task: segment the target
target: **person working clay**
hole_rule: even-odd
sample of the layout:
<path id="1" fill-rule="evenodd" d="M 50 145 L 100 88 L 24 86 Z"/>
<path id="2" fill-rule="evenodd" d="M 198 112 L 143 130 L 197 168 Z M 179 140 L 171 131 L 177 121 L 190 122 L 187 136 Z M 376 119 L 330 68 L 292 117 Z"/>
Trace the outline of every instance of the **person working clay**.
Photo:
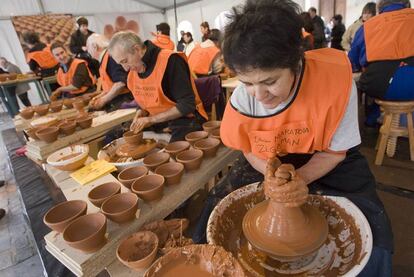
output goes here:
<path id="1" fill-rule="evenodd" d="M 132 95 L 126 86 L 128 73 L 124 70 L 122 66 L 116 63 L 112 57 L 108 54 L 107 48 L 109 41 L 104 35 L 96 34 L 92 34 L 87 41 L 87 48 L 92 57 L 100 62 L 100 76 L 102 83 L 102 93 L 101 93 L 90 101 L 90 107 L 97 110 L 104 109 L 108 111 L 118 110 L 122 103 L 132 101 L 133 99 Z"/>
<path id="2" fill-rule="evenodd" d="M 157 132 L 167 128 L 171 131 L 171 141 L 183 140 L 187 133 L 202 129 L 201 124 L 208 118 L 196 89 L 187 64 L 184 53 L 174 53 L 173 51 L 159 48 L 150 41 L 143 42 L 135 33 L 129 32 L 120 32 L 113 37 L 108 48 L 110 56 L 127 71 L 129 71 L 127 83 L 128 88 L 132 93 L 138 105 L 141 109 L 138 110 L 130 128 L 137 133 L 148 127 L 152 126 Z"/>
<path id="3" fill-rule="evenodd" d="M 173 50 L 175 49 L 175 45 L 174 43 L 170 38 L 170 26 L 166 23 L 161 23 L 157 25 L 156 24 L 156 28 L 157 34 L 156 32 L 154 39 L 153 37 L 152 43 L 159 47 L 159 48 Z"/>
<path id="4" fill-rule="evenodd" d="M 92 92 L 96 90 L 96 85 L 95 87 L 96 80 L 90 71 L 86 63 L 86 61 L 70 56 L 66 49 L 62 44 L 58 43 L 53 43 L 51 46 L 51 51 L 53 55 L 60 65 L 57 75 L 57 81 L 60 87 L 53 91 L 50 97 L 52 101 L 62 97 L 74 97 L 83 93 Z"/>
<path id="5" fill-rule="evenodd" d="M 266 171 L 267 161 L 279 155 L 280 163 L 293 165 L 296 172 L 294 180 L 283 185 L 279 191 L 293 203 L 302 201 L 303 192 L 309 189 L 310 193 L 345 197 L 358 206 L 367 218 L 372 230 L 374 245 L 370 259 L 360 276 L 391 276 L 391 262 L 393 246 L 391 227 L 383 206 L 376 193 L 376 182 L 365 159 L 358 150 L 361 141 L 358 126 L 357 103 L 357 90 L 352 78 L 351 66 L 345 52 L 327 48 L 303 52 L 302 43 L 302 23 L 299 16 L 301 8 L 295 3 L 288 0 L 248 0 L 244 7 L 235 8 L 231 23 L 227 26 L 222 49 L 225 62 L 236 74 L 241 84 L 234 91 L 226 107 L 220 130 L 222 142 L 229 147 L 243 152 L 243 157 L 236 162 L 227 176 L 210 191 L 192 239 L 197 243 L 204 242 L 207 219 L 215 205 L 230 192 L 248 184 L 263 180 L 263 175 Z"/>

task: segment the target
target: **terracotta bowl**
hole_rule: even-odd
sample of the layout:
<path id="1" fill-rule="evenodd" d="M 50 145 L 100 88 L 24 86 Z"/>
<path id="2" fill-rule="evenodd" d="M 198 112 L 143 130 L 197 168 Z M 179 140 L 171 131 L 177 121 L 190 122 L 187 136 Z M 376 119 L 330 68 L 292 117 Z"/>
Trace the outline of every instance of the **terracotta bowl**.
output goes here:
<path id="1" fill-rule="evenodd" d="M 75 100 L 73 103 L 73 107 L 78 110 L 84 110 L 82 109 L 86 106 L 85 105 L 82 99 L 78 99 L 80 100 Z"/>
<path id="2" fill-rule="evenodd" d="M 143 163 L 149 170 L 153 171 L 159 166 L 163 164 L 168 162 L 170 158 L 170 156 L 168 153 L 162 152 L 159 152 L 151 154 L 148 155 L 143 159 Z"/>
<path id="3" fill-rule="evenodd" d="M 105 216 L 100 213 L 95 213 L 82 216 L 78 218 L 69 224 L 65 229 L 63 233 L 63 238 L 66 243 L 73 248 L 78 249 L 84 252 L 89 253 L 94 252 L 98 250 L 107 242 L 105 237 L 107 221 Z"/>
<path id="4" fill-rule="evenodd" d="M 63 107 L 63 103 L 61 102 L 52 102 L 50 105 L 50 110 L 53 112 L 59 112 L 61 111 Z"/>
<path id="5" fill-rule="evenodd" d="M 41 127 L 33 127 L 31 128 L 25 130 L 25 131 L 28 136 L 33 139 L 38 140 L 39 140 L 38 136 L 36 134 L 37 131 L 43 128 Z"/>
<path id="6" fill-rule="evenodd" d="M 197 141 L 201 139 L 207 138 L 209 134 L 208 132 L 204 131 L 195 131 L 190 133 L 185 136 L 185 140 L 189 142 L 192 145 Z"/>
<path id="7" fill-rule="evenodd" d="M 119 183 L 115 182 L 109 182 L 100 185 L 92 189 L 88 194 L 88 199 L 91 203 L 97 207 L 101 207 L 102 203 L 114 195 L 119 194 L 121 190 L 121 186 Z"/>
<path id="8" fill-rule="evenodd" d="M 155 173 L 161 175 L 165 178 L 166 182 L 166 185 L 171 185 L 178 184 L 180 181 L 183 175 L 184 171 L 184 165 L 180 163 L 174 162 L 168 162 L 156 168 Z"/>
<path id="9" fill-rule="evenodd" d="M 170 143 L 165 147 L 164 151 L 170 154 L 172 158 L 176 159 L 175 158 L 177 154 L 190 148 L 190 143 L 187 141 L 178 141 Z"/>
<path id="10" fill-rule="evenodd" d="M 63 232 L 66 227 L 74 220 L 79 217 L 86 214 L 87 210 L 87 202 L 80 200 L 73 200 L 69 201 L 66 201 L 55 206 L 50 209 L 43 217 L 43 221 L 48 227 L 57 232 Z"/>
<path id="11" fill-rule="evenodd" d="M 159 240 L 156 234 L 150 231 L 141 231 L 136 233 L 135 233 L 123 240 L 119 245 L 116 252 L 118 258 L 121 263 L 130 268 L 136 270 L 143 270 L 147 268 L 151 265 L 155 258 L 158 250 Z"/>
<path id="12" fill-rule="evenodd" d="M 63 121 L 56 126 L 59 127 L 60 133 L 65 135 L 69 135 L 73 134 L 76 130 L 76 127 L 77 125 L 75 121 L 65 120 Z"/>
<path id="13" fill-rule="evenodd" d="M 129 189 L 131 189 L 131 186 L 133 182 L 139 178 L 148 174 L 148 169 L 144 166 L 133 166 L 135 167 L 130 167 L 123 170 L 119 173 L 118 178 L 118 179 L 123 185 Z"/>
<path id="14" fill-rule="evenodd" d="M 20 111 L 20 115 L 22 118 L 27 120 L 33 118 L 34 114 L 35 111 L 31 108 L 26 108 Z"/>
<path id="15" fill-rule="evenodd" d="M 89 115 L 85 115 L 87 116 L 82 116 L 78 117 L 76 121 L 79 126 L 83 129 L 85 129 L 91 127 L 93 121 L 93 117 Z"/>
<path id="16" fill-rule="evenodd" d="M 69 109 L 73 108 L 73 99 L 69 98 L 67 98 L 63 100 L 63 105 L 68 109 Z"/>
<path id="17" fill-rule="evenodd" d="M 128 131 L 123 134 L 123 137 L 126 142 L 126 143 L 131 144 L 136 144 L 136 145 L 141 143 L 143 136 L 143 132 L 138 133 L 136 134 L 132 131 Z"/>
<path id="18" fill-rule="evenodd" d="M 145 201 L 153 201 L 162 198 L 165 179 L 163 176 L 156 174 L 152 175 L 147 175 L 139 178 L 132 183 L 131 188 L 132 191 Z"/>
<path id="19" fill-rule="evenodd" d="M 209 132 L 210 134 L 213 130 L 218 129 L 220 128 L 221 122 L 222 121 L 208 121 L 202 124 L 203 130 Z"/>
<path id="20" fill-rule="evenodd" d="M 30 122 L 30 125 L 34 127 L 49 127 L 54 125 L 58 122 L 58 118 L 53 116 L 42 116 L 42 117 L 35 119 Z"/>
<path id="21" fill-rule="evenodd" d="M 213 138 L 221 140 L 220 133 L 220 128 L 216 129 L 215 129 L 211 131 L 210 136 Z"/>
<path id="22" fill-rule="evenodd" d="M 43 116 L 47 114 L 49 110 L 49 105 L 47 104 L 43 105 L 36 106 L 35 105 L 34 110 L 39 116 Z"/>
<path id="23" fill-rule="evenodd" d="M 178 154 L 176 158 L 177 162 L 183 163 L 185 168 L 188 172 L 189 171 L 195 170 L 199 168 L 202 162 L 203 155 L 203 151 L 202 151 L 198 149 L 191 149 L 185 151 Z"/>
<path id="24" fill-rule="evenodd" d="M 204 151 L 203 152 L 205 157 L 207 158 L 216 156 L 217 151 L 220 145 L 220 140 L 213 138 L 208 138 L 200 140 L 196 142 L 195 141 L 194 148 Z"/>
<path id="25" fill-rule="evenodd" d="M 82 100 L 85 106 L 87 106 L 92 98 L 92 96 L 90 95 L 84 95 L 83 97 L 82 95 Z"/>
<path id="26" fill-rule="evenodd" d="M 40 130 L 36 131 L 36 135 L 39 139 L 48 143 L 52 143 L 52 142 L 56 141 L 59 133 L 59 128 L 57 127 L 47 127 L 45 128 L 41 128 Z"/>
<path id="27" fill-rule="evenodd" d="M 130 221 L 136 218 L 136 214 L 138 207 L 138 196 L 133 193 L 123 193 L 114 195 L 109 198 L 103 202 L 101 208 L 101 212 L 109 219 L 115 222 L 120 223 Z"/>
<path id="28" fill-rule="evenodd" d="M 60 170 L 67 171 L 73 171 L 83 167 L 88 157 L 89 150 L 89 146 L 85 144 L 80 144 L 78 145 L 74 145 L 63 148 L 57 151 L 50 155 L 47 159 L 47 163 Z"/>

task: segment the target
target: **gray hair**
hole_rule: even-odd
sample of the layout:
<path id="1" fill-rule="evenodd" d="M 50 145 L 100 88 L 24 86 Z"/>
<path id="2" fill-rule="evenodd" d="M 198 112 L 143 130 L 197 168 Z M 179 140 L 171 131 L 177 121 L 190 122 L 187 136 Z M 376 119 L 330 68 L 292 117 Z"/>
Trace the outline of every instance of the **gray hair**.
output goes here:
<path id="1" fill-rule="evenodd" d="M 383 8 L 392 4 L 402 4 L 406 6 L 404 7 L 410 7 L 410 0 L 377 0 L 377 7 L 378 11 L 382 11 Z"/>
<path id="2" fill-rule="evenodd" d="M 134 53 L 135 51 L 133 50 L 135 45 L 137 45 L 142 48 L 144 46 L 143 42 L 139 36 L 133 32 L 129 31 L 122 31 L 124 32 L 119 32 L 114 35 L 111 40 L 108 47 L 109 51 L 111 52 L 115 46 L 116 45 L 118 45 L 122 47 L 124 51 L 126 51 L 130 53 Z"/>
<path id="3" fill-rule="evenodd" d="M 86 45 L 88 48 L 94 44 L 100 48 L 103 49 L 107 48 L 109 44 L 109 40 L 103 35 L 94 33 L 88 37 Z"/>

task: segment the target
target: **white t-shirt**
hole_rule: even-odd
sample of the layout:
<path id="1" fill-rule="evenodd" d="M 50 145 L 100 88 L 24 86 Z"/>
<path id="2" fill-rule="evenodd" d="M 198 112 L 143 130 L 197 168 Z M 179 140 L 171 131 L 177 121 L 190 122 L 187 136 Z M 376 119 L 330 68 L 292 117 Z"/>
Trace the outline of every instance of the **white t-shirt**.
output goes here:
<path id="1" fill-rule="evenodd" d="M 347 108 L 341 122 L 332 138 L 329 150 L 337 152 L 345 151 L 361 143 L 361 139 L 359 131 L 358 118 L 358 104 L 357 89 L 354 81 L 353 81 L 349 100 Z M 263 105 L 247 92 L 245 85 L 241 84 L 234 90 L 230 100 L 232 105 L 239 111 L 244 114 L 254 116 L 266 116 L 274 114 L 280 111 L 290 104 L 295 95 L 293 94 L 284 102 L 280 104 L 274 109 L 266 109 Z"/>

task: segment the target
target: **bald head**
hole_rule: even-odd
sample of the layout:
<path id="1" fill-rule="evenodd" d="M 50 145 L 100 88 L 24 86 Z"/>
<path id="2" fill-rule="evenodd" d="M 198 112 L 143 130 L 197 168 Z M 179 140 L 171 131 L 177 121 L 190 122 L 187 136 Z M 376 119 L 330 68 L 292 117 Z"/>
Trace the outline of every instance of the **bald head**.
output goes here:
<path id="1" fill-rule="evenodd" d="M 86 45 L 88 51 L 94 59 L 98 60 L 102 52 L 107 48 L 109 44 L 109 40 L 103 35 L 95 33 L 88 37 Z"/>

